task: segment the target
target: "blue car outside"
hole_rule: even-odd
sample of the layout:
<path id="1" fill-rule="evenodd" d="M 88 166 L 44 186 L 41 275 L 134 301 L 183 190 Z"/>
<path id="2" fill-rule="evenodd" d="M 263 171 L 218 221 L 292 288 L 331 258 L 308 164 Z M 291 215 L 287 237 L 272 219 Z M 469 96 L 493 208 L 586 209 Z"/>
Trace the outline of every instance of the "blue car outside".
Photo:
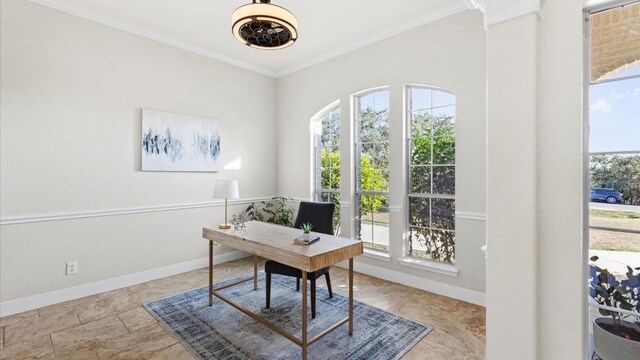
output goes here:
<path id="1" fill-rule="evenodd" d="M 599 201 L 608 203 L 613 204 L 619 203 L 624 204 L 624 199 L 623 195 L 619 192 L 613 189 L 599 188 L 593 188 L 590 192 L 590 201 L 595 202 Z"/>

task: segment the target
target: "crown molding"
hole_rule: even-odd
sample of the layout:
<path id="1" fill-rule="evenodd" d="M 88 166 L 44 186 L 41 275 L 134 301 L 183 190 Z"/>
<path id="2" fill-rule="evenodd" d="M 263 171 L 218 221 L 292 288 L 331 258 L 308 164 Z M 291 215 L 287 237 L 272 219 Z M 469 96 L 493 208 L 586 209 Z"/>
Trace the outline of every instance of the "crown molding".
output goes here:
<path id="1" fill-rule="evenodd" d="M 31 2 L 98 23 L 187 51 L 271 77 L 278 78 L 318 64 L 339 56 L 399 34 L 469 9 L 477 9 L 484 10 L 485 2 L 490 0 L 461 0 L 442 10 L 421 15 L 418 19 L 395 26 L 362 39 L 325 53 L 277 70 L 238 60 L 223 54 L 191 43 L 187 41 L 160 33 L 143 27 L 138 26 L 92 11 L 69 5 L 60 0 L 28 0 Z"/>
<path id="2" fill-rule="evenodd" d="M 327 52 L 323 54 L 309 59 L 283 68 L 275 73 L 275 77 L 282 77 L 329 60 L 339 56 L 380 41 L 435 21 L 439 20 L 469 9 L 464 2 L 455 2 L 449 7 L 436 12 L 431 12 L 427 14 L 423 14 L 419 19 L 395 26 L 360 40 Z"/>
<path id="3" fill-rule="evenodd" d="M 540 0 L 464 0 L 467 2 L 484 3 L 485 24 L 485 28 L 497 24 L 526 15 L 539 13 L 540 9 Z"/>
<path id="4" fill-rule="evenodd" d="M 488 0 L 462 0 L 469 9 L 474 10 L 479 10 L 483 12 L 485 12 L 486 8 L 486 1 Z"/>
<path id="5" fill-rule="evenodd" d="M 44 6 L 91 21 L 162 43 L 171 46 L 203 56 L 248 70 L 272 77 L 276 77 L 276 73 L 271 69 L 236 59 L 200 46 L 192 44 L 187 41 L 173 37 L 142 27 L 133 25 L 129 23 L 92 11 L 69 5 L 59 0 L 29 0 L 30 2 Z"/>

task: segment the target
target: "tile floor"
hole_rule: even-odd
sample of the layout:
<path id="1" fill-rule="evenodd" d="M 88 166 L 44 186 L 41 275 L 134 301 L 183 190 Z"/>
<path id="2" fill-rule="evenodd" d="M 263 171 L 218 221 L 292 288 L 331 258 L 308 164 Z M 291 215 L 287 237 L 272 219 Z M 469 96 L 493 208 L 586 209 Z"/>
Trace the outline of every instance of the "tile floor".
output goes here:
<path id="1" fill-rule="evenodd" d="M 193 359 L 192 355 L 148 313 L 141 305 L 147 302 L 206 285 L 208 277 L 207 269 L 200 269 L 195 271 L 136 285 L 6 317 L 0 318 L 0 359 L 13 359 Z M 450 360 L 485 359 L 485 308 L 361 274 L 356 274 L 354 279 L 355 289 L 355 299 L 435 328 L 434 330 L 408 352 L 402 359 L 445 359 Z M 248 258 L 214 266 L 214 282 L 253 272 L 252 261 Z M 347 270 L 332 267 L 333 290 L 347 296 Z M 325 287 L 325 283 L 321 279 L 318 286 Z"/>

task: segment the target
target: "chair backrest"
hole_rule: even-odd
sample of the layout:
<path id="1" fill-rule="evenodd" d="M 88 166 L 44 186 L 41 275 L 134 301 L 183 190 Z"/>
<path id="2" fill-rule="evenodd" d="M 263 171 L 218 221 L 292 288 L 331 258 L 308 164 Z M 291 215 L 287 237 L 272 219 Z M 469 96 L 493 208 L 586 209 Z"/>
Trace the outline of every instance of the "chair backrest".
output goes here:
<path id="1" fill-rule="evenodd" d="M 334 234 L 333 225 L 333 216 L 335 208 L 335 203 L 319 202 L 310 202 L 302 201 L 300 204 L 294 226 L 295 228 L 299 228 L 304 224 L 309 223 L 313 226 L 312 231 L 332 235 Z"/>

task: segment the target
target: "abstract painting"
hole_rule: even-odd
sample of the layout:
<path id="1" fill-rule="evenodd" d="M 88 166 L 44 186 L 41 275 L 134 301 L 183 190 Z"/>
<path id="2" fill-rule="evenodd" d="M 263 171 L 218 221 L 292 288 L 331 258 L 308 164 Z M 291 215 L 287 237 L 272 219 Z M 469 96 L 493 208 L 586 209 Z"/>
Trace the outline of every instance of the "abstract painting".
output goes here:
<path id="1" fill-rule="evenodd" d="M 142 109 L 142 129 L 141 150 L 142 156 L 141 167 L 142 171 L 176 171 L 199 172 L 218 172 L 220 151 L 219 120 L 147 109 Z"/>

